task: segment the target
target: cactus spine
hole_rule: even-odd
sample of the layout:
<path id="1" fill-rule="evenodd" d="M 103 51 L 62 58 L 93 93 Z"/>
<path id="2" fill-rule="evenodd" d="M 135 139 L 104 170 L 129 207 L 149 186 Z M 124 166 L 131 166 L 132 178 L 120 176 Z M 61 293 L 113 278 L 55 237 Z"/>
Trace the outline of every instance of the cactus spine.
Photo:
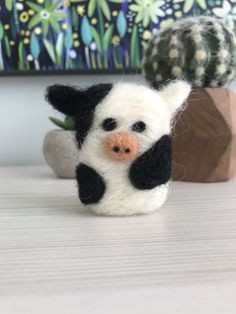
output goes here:
<path id="1" fill-rule="evenodd" d="M 230 29 L 225 26 L 223 22 L 216 18 L 207 16 L 202 16 L 191 18 L 185 18 L 176 22 L 169 27 L 155 33 L 149 43 L 148 47 L 145 52 L 142 63 L 143 71 L 146 78 L 154 87 L 158 87 L 159 85 L 164 83 L 169 79 L 183 78 L 193 83 L 193 87 L 217 87 L 225 85 L 235 77 L 236 59 L 236 39 L 234 34 Z"/>

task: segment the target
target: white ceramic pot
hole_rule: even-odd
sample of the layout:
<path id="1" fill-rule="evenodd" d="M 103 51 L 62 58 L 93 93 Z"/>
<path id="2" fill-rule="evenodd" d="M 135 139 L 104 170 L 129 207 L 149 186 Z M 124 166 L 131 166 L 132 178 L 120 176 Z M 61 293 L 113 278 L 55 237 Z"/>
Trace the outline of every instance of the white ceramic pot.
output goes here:
<path id="1" fill-rule="evenodd" d="M 78 149 L 75 142 L 75 133 L 72 131 L 54 130 L 47 133 L 44 140 L 43 147 L 43 153 L 46 160 L 49 166 L 51 167 L 58 177 L 63 178 L 75 178 L 75 169 L 79 162 L 79 154 Z"/>

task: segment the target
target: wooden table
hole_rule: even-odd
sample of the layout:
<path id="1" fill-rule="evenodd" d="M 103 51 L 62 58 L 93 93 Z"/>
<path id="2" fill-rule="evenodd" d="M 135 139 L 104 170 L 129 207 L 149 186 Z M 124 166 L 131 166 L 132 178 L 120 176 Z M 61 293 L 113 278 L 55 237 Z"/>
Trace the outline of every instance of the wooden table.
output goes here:
<path id="1" fill-rule="evenodd" d="M 50 314 L 88 314 L 131 314 L 136 313 L 153 314 L 174 313 L 185 314 L 236 313 L 236 180 L 227 183 L 207 184 L 173 183 L 169 200 L 161 210 L 153 215 L 122 218 L 97 217 L 81 209 L 77 197 L 75 181 L 57 179 L 47 167 L 20 167 L 18 168 L 0 168 L 0 314 L 14 313 L 31 314 L 45 313 Z"/>

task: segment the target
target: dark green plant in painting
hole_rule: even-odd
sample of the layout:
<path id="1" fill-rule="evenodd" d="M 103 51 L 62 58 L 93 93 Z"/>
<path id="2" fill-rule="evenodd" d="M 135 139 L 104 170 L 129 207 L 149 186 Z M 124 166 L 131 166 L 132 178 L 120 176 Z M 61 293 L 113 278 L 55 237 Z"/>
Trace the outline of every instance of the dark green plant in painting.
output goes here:
<path id="1" fill-rule="evenodd" d="M 214 14 L 222 18 L 233 27 L 236 19 L 236 4 L 234 0 L 195 0 L 72 0 L 3 0 L 1 4 L 0 17 L 0 71 L 10 72 L 15 70 L 26 71 L 58 71 L 62 70 L 81 71 L 116 71 L 135 70 L 140 69 L 140 61 L 143 51 L 152 35 L 157 29 L 167 27 L 172 24 L 175 20 L 184 16 L 204 14 L 210 15 Z"/>

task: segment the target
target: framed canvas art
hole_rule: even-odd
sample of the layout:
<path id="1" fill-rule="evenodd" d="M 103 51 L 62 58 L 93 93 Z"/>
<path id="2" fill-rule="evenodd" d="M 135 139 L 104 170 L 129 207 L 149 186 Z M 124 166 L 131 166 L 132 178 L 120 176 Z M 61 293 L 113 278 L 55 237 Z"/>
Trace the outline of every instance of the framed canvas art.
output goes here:
<path id="1" fill-rule="evenodd" d="M 111 0 L 2 0 L 0 4 L 0 75 L 36 73 L 66 73 L 133 72 L 139 71 L 142 56 L 142 52 L 153 32 L 158 29 L 169 25 L 176 19 L 186 15 L 213 14 L 225 19 L 227 23 L 233 28 L 236 20 L 236 5 L 235 0 Z"/>

